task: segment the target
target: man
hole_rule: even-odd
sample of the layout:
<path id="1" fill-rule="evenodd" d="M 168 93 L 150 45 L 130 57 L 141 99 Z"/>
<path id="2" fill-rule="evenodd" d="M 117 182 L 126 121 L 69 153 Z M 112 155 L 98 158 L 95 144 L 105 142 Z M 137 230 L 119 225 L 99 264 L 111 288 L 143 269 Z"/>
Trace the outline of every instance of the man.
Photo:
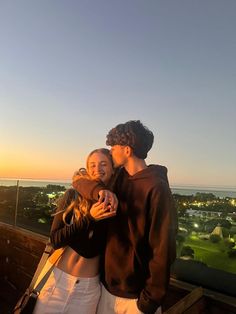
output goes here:
<path id="1" fill-rule="evenodd" d="M 106 144 L 111 147 L 111 153 L 115 167 L 119 167 L 118 173 L 114 183 L 113 190 L 119 201 L 116 217 L 109 221 L 106 246 L 102 262 L 101 280 L 103 284 L 102 295 L 98 310 L 98 314 L 120 313 L 118 314 L 128 313 L 132 314 L 139 313 L 161 313 L 161 305 L 167 290 L 170 274 L 170 267 L 175 258 L 175 242 L 177 226 L 177 220 L 171 192 L 169 187 L 166 168 L 158 165 L 147 166 L 145 161 L 148 152 L 152 146 L 154 137 L 152 132 L 138 120 L 132 120 L 123 124 L 119 124 L 108 133 Z M 112 193 L 105 189 L 101 182 L 86 182 L 80 179 L 74 185 L 80 193 L 87 197 L 98 199 L 113 204 L 115 200 Z"/>

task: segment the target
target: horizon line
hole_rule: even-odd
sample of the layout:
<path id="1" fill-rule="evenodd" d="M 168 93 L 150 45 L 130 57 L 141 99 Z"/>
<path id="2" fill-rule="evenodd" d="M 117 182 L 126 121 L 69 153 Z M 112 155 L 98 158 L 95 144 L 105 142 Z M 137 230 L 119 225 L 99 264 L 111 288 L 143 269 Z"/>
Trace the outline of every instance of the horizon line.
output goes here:
<path id="1" fill-rule="evenodd" d="M 201 188 L 204 189 L 226 189 L 235 190 L 236 192 L 236 186 L 224 185 L 214 185 L 210 184 L 208 185 L 204 184 L 186 183 L 174 183 L 169 185 L 171 188 L 180 189 L 185 189 L 185 188 L 189 189 L 193 188 L 192 189 L 196 188 L 197 189 Z M 28 181 L 49 182 L 71 183 L 71 179 L 51 179 L 45 178 L 25 178 L 5 177 L 0 177 L 0 182 L 1 180 L 18 181 Z"/>

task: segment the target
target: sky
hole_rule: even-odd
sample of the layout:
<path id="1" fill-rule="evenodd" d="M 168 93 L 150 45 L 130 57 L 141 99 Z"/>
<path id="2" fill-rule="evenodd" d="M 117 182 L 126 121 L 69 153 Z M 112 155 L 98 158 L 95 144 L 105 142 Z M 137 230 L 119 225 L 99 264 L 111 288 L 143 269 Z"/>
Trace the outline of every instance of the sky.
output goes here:
<path id="1" fill-rule="evenodd" d="M 72 1 L 60 0 L 20 1 L 0 0 L 0 178 L 23 178 L 69 180 L 76 169 L 85 165 L 87 154 L 95 148 L 105 147 L 106 136 L 110 129 L 129 120 L 139 120 L 155 134 L 154 144 L 146 160 L 148 164 L 155 163 L 165 165 L 168 169 L 170 185 L 190 185 L 236 187 L 236 34 L 236 0 L 230 0 L 126 0 Z"/>

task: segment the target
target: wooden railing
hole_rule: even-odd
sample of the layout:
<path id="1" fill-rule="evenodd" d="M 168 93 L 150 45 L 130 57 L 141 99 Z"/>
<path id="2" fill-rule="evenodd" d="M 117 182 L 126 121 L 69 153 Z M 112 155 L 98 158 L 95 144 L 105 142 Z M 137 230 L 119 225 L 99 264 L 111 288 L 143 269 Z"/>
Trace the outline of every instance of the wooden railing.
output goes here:
<path id="1" fill-rule="evenodd" d="M 23 293 L 28 286 L 31 280 L 44 249 L 48 238 L 45 236 L 38 234 L 16 227 L 5 224 L 0 222 L 0 313 L 10 313 L 19 296 Z M 164 304 L 163 309 L 164 314 L 205 314 L 209 313 L 226 314 L 231 314 L 236 313 L 236 299 L 229 296 L 218 294 L 218 295 L 211 291 L 172 279 Z M 1 304 L 3 298 L 7 300 L 8 304 Z M 7 285 L 12 289 L 8 291 L 6 288 Z"/>

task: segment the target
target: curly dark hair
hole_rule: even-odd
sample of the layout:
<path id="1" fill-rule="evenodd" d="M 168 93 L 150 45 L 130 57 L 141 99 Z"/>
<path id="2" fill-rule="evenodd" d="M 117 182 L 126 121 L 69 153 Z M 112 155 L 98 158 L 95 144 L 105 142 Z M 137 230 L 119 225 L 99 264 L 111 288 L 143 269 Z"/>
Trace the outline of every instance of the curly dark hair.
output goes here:
<path id="1" fill-rule="evenodd" d="M 119 145 L 126 146 L 130 146 L 133 150 L 134 155 L 141 159 L 145 159 L 149 150 L 150 150 L 153 144 L 154 136 L 152 132 L 138 120 L 131 120 L 125 123 L 117 125 L 115 128 L 111 129 L 107 135 L 106 145 L 110 146 Z"/>

